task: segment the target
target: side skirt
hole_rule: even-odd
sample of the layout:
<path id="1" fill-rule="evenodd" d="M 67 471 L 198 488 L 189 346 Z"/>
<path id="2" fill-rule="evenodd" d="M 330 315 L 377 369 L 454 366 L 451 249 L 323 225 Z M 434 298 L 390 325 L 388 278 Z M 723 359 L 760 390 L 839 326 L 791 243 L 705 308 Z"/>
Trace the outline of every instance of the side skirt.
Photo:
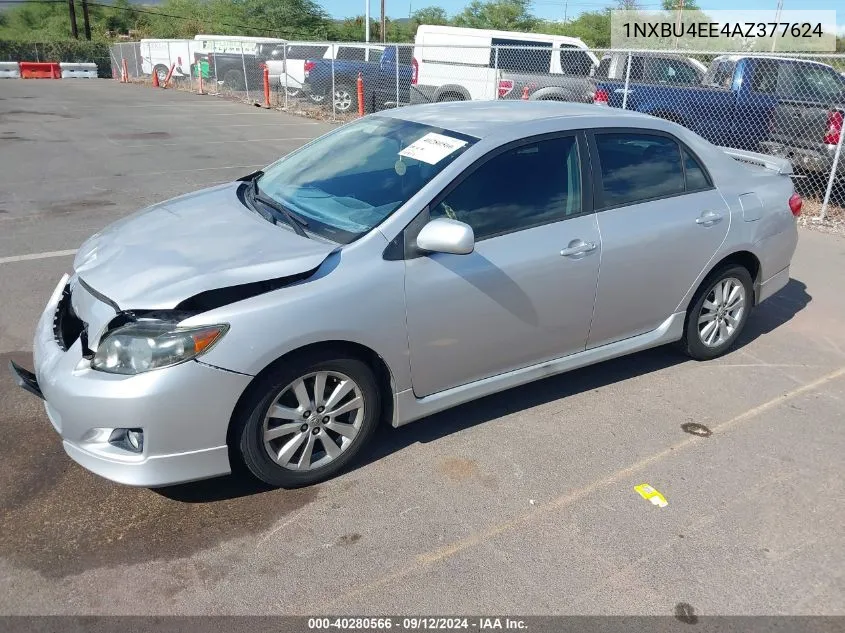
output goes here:
<path id="1" fill-rule="evenodd" d="M 682 338 L 686 312 L 679 312 L 670 316 L 656 329 L 640 335 L 566 356 L 561 358 L 526 367 L 426 396 L 418 399 L 411 388 L 394 395 L 394 413 L 392 425 L 398 427 L 457 405 L 543 378 L 676 341 Z"/>

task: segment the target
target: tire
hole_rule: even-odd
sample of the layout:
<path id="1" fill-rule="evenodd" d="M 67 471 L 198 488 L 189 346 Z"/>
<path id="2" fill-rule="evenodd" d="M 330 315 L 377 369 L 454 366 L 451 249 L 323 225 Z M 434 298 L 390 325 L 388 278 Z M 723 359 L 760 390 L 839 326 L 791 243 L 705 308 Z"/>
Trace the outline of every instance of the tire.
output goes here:
<path id="1" fill-rule="evenodd" d="M 682 350 L 694 360 L 709 360 L 725 354 L 733 347 L 745 326 L 753 304 L 753 283 L 750 273 L 745 267 L 729 264 L 713 271 L 703 282 L 694 296 L 687 313 L 683 337 L 680 342 Z M 727 292 L 730 303 L 725 302 L 720 292 Z"/>
<path id="2" fill-rule="evenodd" d="M 449 102 L 464 101 L 465 99 L 460 95 L 456 93 L 445 93 L 438 98 L 437 102 Z"/>
<path id="3" fill-rule="evenodd" d="M 223 75 L 223 84 L 227 89 L 238 91 L 244 90 L 245 87 L 244 82 L 244 78 L 242 72 L 234 69 L 230 69 Z"/>
<path id="4" fill-rule="evenodd" d="M 153 73 L 157 75 L 160 85 L 163 85 L 167 77 L 168 71 L 168 67 L 161 65 L 156 65 L 153 70 Z"/>
<path id="5" fill-rule="evenodd" d="M 368 442 L 377 426 L 381 412 L 380 392 L 372 371 L 365 362 L 329 351 L 305 355 L 275 367 L 253 387 L 236 417 L 234 431 L 230 437 L 248 470 L 261 481 L 276 487 L 293 488 L 311 485 L 331 478 L 344 469 Z M 323 376 L 322 403 L 315 397 L 317 377 Z M 281 417 L 270 417 L 271 407 Z M 351 390 L 337 398 L 348 386 Z M 334 416 L 331 410 L 342 411 Z M 321 410 L 318 406 L 326 405 L 326 410 Z"/>
<path id="6" fill-rule="evenodd" d="M 357 90 L 346 84 L 342 83 L 336 85 L 334 91 L 334 105 L 335 111 L 344 114 L 358 111 L 358 103 Z"/>

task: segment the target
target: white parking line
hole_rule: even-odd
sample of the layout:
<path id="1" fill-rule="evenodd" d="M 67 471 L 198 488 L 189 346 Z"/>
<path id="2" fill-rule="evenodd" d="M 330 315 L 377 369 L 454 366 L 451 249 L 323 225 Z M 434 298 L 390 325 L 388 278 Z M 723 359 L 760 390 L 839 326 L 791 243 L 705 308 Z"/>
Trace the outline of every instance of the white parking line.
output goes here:
<path id="1" fill-rule="evenodd" d="M 250 169 L 260 167 L 264 167 L 269 163 L 262 163 L 260 164 L 235 165 L 208 167 L 185 169 L 178 169 L 150 172 L 133 172 L 119 175 L 109 174 L 59 179 L 51 179 L 50 183 L 73 182 L 106 179 L 144 177 L 160 175 L 167 175 L 181 173 L 188 173 L 219 170 L 236 169 Z M 37 184 L 45 182 L 41 180 L 0 182 L 0 187 L 7 186 Z M 5 218 L 8 219 L 19 219 L 17 218 Z"/>
<path id="2" fill-rule="evenodd" d="M 309 141 L 315 138 L 311 136 L 309 137 L 296 137 L 274 138 L 247 139 L 237 140 L 224 140 L 216 141 L 190 142 L 191 147 L 200 145 L 219 144 L 246 143 L 276 142 L 291 141 Z M 126 148 L 158 147 L 171 146 L 184 146 L 186 142 L 178 142 L 174 143 L 155 143 L 145 144 L 121 145 L 121 147 Z"/>
<path id="3" fill-rule="evenodd" d="M 0 265 L 10 263 L 25 261 L 35 260 L 75 255 L 78 249 L 73 249 L 71 250 L 53 251 L 20 255 L 4 257 L 0 258 Z"/>

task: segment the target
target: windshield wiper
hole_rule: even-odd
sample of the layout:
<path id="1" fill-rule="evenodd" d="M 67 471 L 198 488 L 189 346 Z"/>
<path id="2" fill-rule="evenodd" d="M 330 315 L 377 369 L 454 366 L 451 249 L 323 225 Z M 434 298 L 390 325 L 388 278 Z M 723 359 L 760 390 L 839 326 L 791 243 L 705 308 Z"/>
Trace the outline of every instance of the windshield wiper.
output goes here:
<path id="1" fill-rule="evenodd" d="M 274 218 L 281 216 L 293 229 L 297 235 L 310 239 L 308 235 L 303 228 L 308 226 L 307 221 L 295 215 L 285 207 L 275 200 L 262 193 L 258 185 L 258 174 L 250 180 L 250 191 L 254 200 L 262 204 L 266 207 L 275 212 Z"/>

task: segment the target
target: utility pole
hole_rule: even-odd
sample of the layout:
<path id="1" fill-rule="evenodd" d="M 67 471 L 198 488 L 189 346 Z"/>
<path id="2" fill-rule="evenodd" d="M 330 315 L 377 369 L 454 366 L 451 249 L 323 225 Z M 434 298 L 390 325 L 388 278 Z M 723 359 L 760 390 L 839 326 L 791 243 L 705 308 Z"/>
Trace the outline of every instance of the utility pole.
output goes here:
<path id="1" fill-rule="evenodd" d="M 676 25 L 679 31 L 683 28 L 683 20 L 684 0 L 678 0 L 677 9 Z M 678 37 L 676 34 L 674 48 L 677 49 L 678 47 Z"/>
<path id="2" fill-rule="evenodd" d="M 365 42 L 369 43 L 370 39 L 370 0 L 365 0 Z"/>
<path id="3" fill-rule="evenodd" d="M 568 0 L 566 0 L 564 4 L 564 24 L 566 24 L 568 20 Z"/>
<path id="4" fill-rule="evenodd" d="M 385 0 L 381 0 L 381 24 L 380 28 L 381 34 L 381 42 L 386 42 L 386 27 L 385 4 Z"/>
<path id="5" fill-rule="evenodd" d="M 75 11 L 74 0 L 68 0 L 69 15 L 72 35 L 74 39 L 78 39 L 78 31 Z"/>
<path id="6" fill-rule="evenodd" d="M 778 0 L 777 9 L 776 7 L 775 23 L 779 23 L 782 9 L 783 7 L 783 0 Z M 775 52 L 777 42 L 777 38 L 773 33 L 771 52 Z"/>
<path id="7" fill-rule="evenodd" d="M 91 32 L 89 16 L 89 11 L 88 0 L 82 0 L 83 17 L 84 25 L 84 32 L 86 40 L 91 41 Z"/>

